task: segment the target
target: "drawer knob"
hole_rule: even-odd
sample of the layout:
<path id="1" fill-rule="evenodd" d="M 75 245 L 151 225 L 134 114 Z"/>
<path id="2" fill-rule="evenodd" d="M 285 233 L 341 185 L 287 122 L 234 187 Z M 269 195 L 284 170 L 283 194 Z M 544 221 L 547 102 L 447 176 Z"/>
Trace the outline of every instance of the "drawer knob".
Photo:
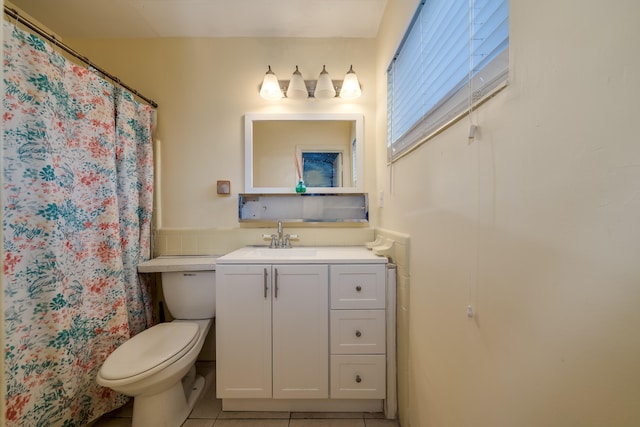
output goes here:
<path id="1" fill-rule="evenodd" d="M 356 285 L 356 290 L 357 292 L 361 292 L 362 288 L 359 284 L 357 287 Z"/>
<path id="2" fill-rule="evenodd" d="M 362 381 L 362 377 L 361 379 L 360 375 L 356 375 L 356 379 L 354 380 L 358 383 L 361 383 Z"/>
<path id="3" fill-rule="evenodd" d="M 359 338 L 359 337 L 363 336 L 362 335 L 361 331 L 357 330 L 355 333 L 355 336 Z"/>

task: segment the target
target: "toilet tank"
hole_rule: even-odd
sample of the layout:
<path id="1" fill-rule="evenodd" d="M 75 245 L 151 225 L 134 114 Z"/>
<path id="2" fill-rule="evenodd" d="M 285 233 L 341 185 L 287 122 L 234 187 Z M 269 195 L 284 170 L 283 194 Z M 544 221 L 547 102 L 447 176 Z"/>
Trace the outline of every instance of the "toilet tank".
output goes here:
<path id="1" fill-rule="evenodd" d="M 165 302 L 170 313 L 176 319 L 207 319 L 215 317 L 215 271 L 207 270 L 209 271 L 181 271 L 161 272 L 162 288 Z"/>

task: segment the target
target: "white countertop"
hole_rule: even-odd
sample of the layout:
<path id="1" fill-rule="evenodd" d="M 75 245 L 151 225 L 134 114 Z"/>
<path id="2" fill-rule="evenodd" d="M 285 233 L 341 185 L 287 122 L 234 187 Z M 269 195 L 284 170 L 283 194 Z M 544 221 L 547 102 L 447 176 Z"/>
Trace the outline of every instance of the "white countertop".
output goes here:
<path id="1" fill-rule="evenodd" d="M 217 259 L 217 264 L 235 264 L 258 263 L 281 264 L 322 264 L 329 263 L 333 264 L 342 263 L 387 263 L 387 258 L 383 256 L 378 256 L 364 246 L 327 246 L 307 247 L 299 246 L 291 248 L 275 249 L 271 249 L 265 246 L 246 246 L 223 256 Z"/>
<path id="2" fill-rule="evenodd" d="M 210 270 L 215 271 L 217 256 L 161 256 L 138 264 L 138 272 L 143 273 L 165 272 L 188 271 L 206 271 Z"/>

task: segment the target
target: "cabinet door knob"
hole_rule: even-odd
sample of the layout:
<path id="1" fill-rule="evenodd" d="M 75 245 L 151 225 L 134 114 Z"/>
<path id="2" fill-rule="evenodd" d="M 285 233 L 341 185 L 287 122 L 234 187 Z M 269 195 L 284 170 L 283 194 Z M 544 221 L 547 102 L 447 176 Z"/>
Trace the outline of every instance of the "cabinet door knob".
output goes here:
<path id="1" fill-rule="evenodd" d="M 355 336 L 359 338 L 359 337 L 363 336 L 362 335 L 361 331 L 357 330 L 355 333 Z"/>
<path id="2" fill-rule="evenodd" d="M 357 382 L 355 383 L 361 383 L 362 381 L 362 377 L 361 379 L 360 375 L 356 375 L 355 381 Z"/>
<path id="3" fill-rule="evenodd" d="M 356 287 L 356 291 L 359 292 L 361 292 L 362 288 L 360 285 L 357 285 Z"/>

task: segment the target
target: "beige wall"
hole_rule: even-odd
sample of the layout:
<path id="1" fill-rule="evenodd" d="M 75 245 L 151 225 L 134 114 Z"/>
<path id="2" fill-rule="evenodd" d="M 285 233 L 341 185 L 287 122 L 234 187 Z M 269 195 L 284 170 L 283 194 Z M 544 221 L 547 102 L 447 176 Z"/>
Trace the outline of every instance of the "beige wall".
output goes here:
<path id="1" fill-rule="evenodd" d="M 630 1 L 608 2 L 511 1 L 510 86 L 473 113 L 479 127 L 479 138 L 468 144 L 468 121 L 464 120 L 388 168 L 384 162 L 385 116 L 384 71 L 415 8 L 418 0 L 389 1 L 378 42 L 377 181 L 386 198 L 378 226 L 411 234 L 408 357 L 400 362 L 410 368 L 400 384 L 402 427 L 472 426 L 477 427 L 640 426 L 640 276 L 640 146 L 637 129 L 638 101 L 640 96 L 639 3 Z M 467 304 L 474 306 L 475 318 L 467 318 Z"/>
<path id="2" fill-rule="evenodd" d="M 159 104 L 157 138 L 160 142 L 161 204 L 161 228 L 226 228 L 238 226 L 237 195 L 244 187 L 244 146 L 243 115 L 248 112 L 276 113 L 327 112 L 363 113 L 365 117 L 365 191 L 371 191 L 375 185 L 375 129 L 374 125 L 375 103 L 375 39 L 315 39 L 195 38 L 190 39 L 110 40 L 66 40 L 69 44 Z M 261 98 L 257 92 L 269 64 L 281 80 L 288 80 L 297 64 L 306 79 L 316 79 L 324 64 L 334 79 L 342 79 L 352 63 L 363 88 L 363 96 L 353 102 L 340 99 L 295 101 L 290 100 L 268 101 Z M 231 179 L 232 196 L 216 195 L 216 180 Z"/>

